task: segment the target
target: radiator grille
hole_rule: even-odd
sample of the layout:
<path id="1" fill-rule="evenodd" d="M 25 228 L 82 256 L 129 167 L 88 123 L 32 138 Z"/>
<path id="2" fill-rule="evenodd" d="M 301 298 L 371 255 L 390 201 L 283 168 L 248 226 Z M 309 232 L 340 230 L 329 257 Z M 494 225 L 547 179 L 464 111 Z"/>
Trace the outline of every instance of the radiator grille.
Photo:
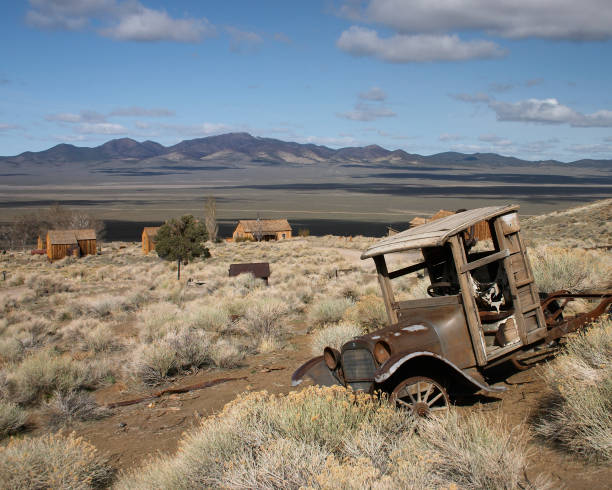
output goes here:
<path id="1" fill-rule="evenodd" d="M 373 358 L 370 352 L 365 349 L 351 349 L 345 351 L 342 356 L 342 363 L 344 374 L 347 384 L 355 390 L 369 391 L 373 381 L 375 367 Z"/>

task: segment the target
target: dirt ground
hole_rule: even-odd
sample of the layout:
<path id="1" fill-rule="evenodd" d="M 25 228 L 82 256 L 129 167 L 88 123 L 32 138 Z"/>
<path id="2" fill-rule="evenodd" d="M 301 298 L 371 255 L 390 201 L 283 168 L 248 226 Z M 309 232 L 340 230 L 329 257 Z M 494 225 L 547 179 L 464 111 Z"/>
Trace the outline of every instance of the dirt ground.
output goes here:
<path id="1" fill-rule="evenodd" d="M 157 389 L 182 387 L 227 377 L 226 382 L 206 388 L 178 394 L 164 395 L 156 399 L 113 409 L 111 416 L 97 421 L 79 423 L 70 428 L 90 442 L 109 457 L 113 465 L 120 470 L 127 470 L 139 466 L 155 455 L 174 453 L 183 434 L 198 425 L 202 418 L 220 411 L 226 403 L 248 391 L 266 390 L 271 393 L 285 393 L 292 390 L 290 379 L 294 370 L 310 357 L 310 335 L 306 334 L 305 325 L 294 325 L 295 334 L 289 347 L 280 352 L 253 356 L 246 359 L 243 368 L 228 370 L 214 369 L 179 378 L 172 383 Z M 500 377 L 508 389 L 504 394 L 492 396 L 477 395 L 463 402 L 454 409 L 466 414 L 472 411 L 499 411 L 509 428 L 527 421 L 536 408 L 545 387 L 538 373 L 540 367 L 536 366 L 520 372 L 507 371 L 508 377 Z M 591 464 L 534 440 L 530 447 L 530 465 L 527 470 L 527 476 L 532 482 L 540 472 L 548 475 L 553 488 L 590 489 L 608 488 L 612 477 L 612 468 Z M 94 392 L 98 403 L 104 405 L 145 396 L 156 391 L 142 392 L 121 383 Z M 36 429 L 32 435 L 43 434 L 42 429 Z"/>

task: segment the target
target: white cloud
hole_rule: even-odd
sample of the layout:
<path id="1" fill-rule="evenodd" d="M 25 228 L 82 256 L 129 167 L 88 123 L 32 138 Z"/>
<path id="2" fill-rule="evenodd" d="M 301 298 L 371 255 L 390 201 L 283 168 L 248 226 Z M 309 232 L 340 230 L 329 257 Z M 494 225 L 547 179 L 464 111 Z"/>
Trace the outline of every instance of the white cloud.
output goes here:
<path id="1" fill-rule="evenodd" d="M 559 143 L 559 138 L 549 138 L 551 139 L 534 141 L 525 143 L 521 145 L 521 151 L 525 153 L 541 153 L 549 151 L 557 147 Z"/>
<path id="2" fill-rule="evenodd" d="M 337 46 L 344 51 L 355 56 L 372 56 L 388 62 L 398 63 L 436 61 L 459 61 L 480 58 L 498 58 L 505 55 L 505 51 L 493 42 L 481 40 L 471 41 L 463 41 L 456 35 L 422 34 L 409 35 L 403 34 L 396 34 L 387 38 L 380 38 L 377 31 L 359 26 L 352 26 L 347 30 L 345 30 L 337 41 Z"/>
<path id="3" fill-rule="evenodd" d="M 472 103 L 481 102 L 489 102 L 491 99 L 487 94 L 483 93 L 470 94 L 462 93 L 457 94 L 449 94 L 450 97 L 460 101 Z"/>
<path id="4" fill-rule="evenodd" d="M 149 42 L 156 41 L 199 42 L 205 37 L 215 35 L 215 28 L 204 18 L 173 18 L 163 9 L 158 10 L 147 8 L 136 0 L 119 1 L 115 0 L 29 0 L 30 8 L 26 14 L 26 22 L 33 27 L 47 29 L 70 30 L 81 30 L 94 25 L 103 25 L 97 32 L 104 36 L 119 40 Z"/>
<path id="5" fill-rule="evenodd" d="M 394 117 L 397 115 L 393 111 L 385 107 L 378 105 L 367 104 L 362 102 L 355 104 L 355 110 L 343 113 L 338 113 L 337 116 L 343 118 L 356 121 L 371 121 L 385 117 Z"/>
<path id="6" fill-rule="evenodd" d="M 590 114 L 583 114 L 574 110 L 569 107 L 562 104 L 555 98 L 547 99 L 529 99 L 513 103 L 504 102 L 492 100 L 488 104 L 491 109 L 495 111 L 498 121 L 515 121 L 532 122 L 546 124 L 568 124 L 575 127 L 612 127 L 612 111 L 604 110 L 600 110 Z"/>
<path id="7" fill-rule="evenodd" d="M 44 29 L 73 30 L 79 30 L 87 27 L 90 23 L 91 18 L 105 15 L 110 13 L 117 8 L 117 4 L 115 0 L 29 0 L 30 8 L 26 14 L 26 22 L 31 26 Z"/>
<path id="8" fill-rule="evenodd" d="M 378 87 L 373 87 L 368 90 L 364 92 L 359 93 L 358 96 L 359 98 L 364 100 L 381 101 L 385 100 L 387 96 L 383 90 Z"/>
<path id="9" fill-rule="evenodd" d="M 234 27 L 229 26 L 225 28 L 231 37 L 230 50 L 237 52 L 241 52 L 255 50 L 263 42 L 263 38 L 258 34 L 254 32 L 240 30 Z"/>
<path id="10" fill-rule="evenodd" d="M 104 122 L 107 118 L 102 114 L 98 113 L 94 111 L 86 110 L 82 110 L 79 114 L 69 113 L 62 113 L 50 114 L 44 117 L 48 121 L 54 121 L 66 123 L 100 122 Z"/>
<path id="11" fill-rule="evenodd" d="M 166 11 L 150 9 L 139 4 L 134 10 L 123 14 L 118 18 L 118 24 L 100 31 L 102 35 L 120 40 L 147 42 L 156 41 L 171 41 L 191 43 L 198 42 L 204 38 L 214 35 L 216 29 L 204 18 L 192 18 L 176 19 L 169 16 Z"/>
<path id="12" fill-rule="evenodd" d="M 598 143 L 600 144 L 579 144 L 571 145 L 568 149 L 569 151 L 582 154 L 587 153 L 607 153 L 612 155 L 612 144 Z"/>
<path id="13" fill-rule="evenodd" d="M 528 99 L 516 102 L 505 102 L 496 100 L 484 94 L 450 94 L 451 97 L 461 101 L 472 103 L 486 103 L 488 107 L 494 111 L 498 121 L 530 122 L 544 124 L 567 124 L 574 127 L 612 127 L 612 110 L 601 110 L 588 114 L 584 114 L 562 104 L 556 98 L 540 99 Z"/>
<path id="14" fill-rule="evenodd" d="M 5 131 L 17 129 L 21 129 L 21 126 L 13 124 L 7 123 L 0 123 L 0 131 Z"/>
<path id="15" fill-rule="evenodd" d="M 485 134 L 478 137 L 479 141 L 490 143 L 496 146 L 509 146 L 513 144 L 511 140 L 506 139 L 493 134 Z"/>
<path id="16" fill-rule="evenodd" d="M 119 124 L 109 123 L 83 123 L 77 127 L 76 131 L 81 134 L 103 134 L 108 135 L 125 134 L 129 131 L 125 127 Z"/>
<path id="17" fill-rule="evenodd" d="M 489 90 L 496 92 L 505 92 L 510 90 L 514 88 L 515 85 L 511 83 L 498 83 L 494 82 L 494 83 L 489 84 Z"/>
<path id="18" fill-rule="evenodd" d="M 588 40 L 604 40 L 612 38 L 612 11 L 609 0 L 583 0 L 579 2 L 572 0 L 479 0 L 370 0 L 360 14 L 362 20 L 384 25 L 402 33 L 429 33 L 483 31 L 491 35 L 512 39 L 533 38 L 556 39 L 581 41 Z M 350 18 L 356 18 L 354 2 L 350 2 L 348 12 Z"/>
<path id="19" fill-rule="evenodd" d="M 175 112 L 171 110 L 163 108 L 155 108 L 149 109 L 137 106 L 133 106 L 129 107 L 120 107 L 115 109 L 111 111 L 109 115 L 114 116 L 122 116 L 145 117 L 167 117 L 174 116 Z"/>
<path id="20" fill-rule="evenodd" d="M 465 138 L 461 135 L 455 134 L 444 133 L 439 136 L 439 141 L 457 141 Z"/>

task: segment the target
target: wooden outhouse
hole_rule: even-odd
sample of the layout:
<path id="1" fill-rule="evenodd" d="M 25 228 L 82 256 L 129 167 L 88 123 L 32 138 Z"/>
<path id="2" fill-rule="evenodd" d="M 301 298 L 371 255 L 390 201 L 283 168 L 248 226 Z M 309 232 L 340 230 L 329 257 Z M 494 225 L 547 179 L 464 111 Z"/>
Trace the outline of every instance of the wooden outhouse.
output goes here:
<path id="1" fill-rule="evenodd" d="M 76 239 L 79 246 L 81 256 L 90 255 L 95 255 L 97 252 L 97 239 L 95 230 L 91 229 L 78 229 L 74 231 Z"/>
<path id="2" fill-rule="evenodd" d="M 291 238 L 292 234 L 292 229 L 289 223 L 286 219 L 257 219 L 255 220 L 240 220 L 233 234 L 233 240 L 258 240 L 262 241 L 277 240 L 281 240 Z"/>
<path id="3" fill-rule="evenodd" d="M 142 234 L 142 249 L 144 254 L 148 254 L 151 251 L 155 249 L 155 237 L 160 227 L 144 227 Z"/>
<path id="4" fill-rule="evenodd" d="M 82 229 L 80 230 L 50 230 L 47 232 L 46 243 L 47 256 L 51 261 L 58 260 L 70 255 L 82 256 L 95 254 L 97 250 L 96 234 L 94 229 Z"/>

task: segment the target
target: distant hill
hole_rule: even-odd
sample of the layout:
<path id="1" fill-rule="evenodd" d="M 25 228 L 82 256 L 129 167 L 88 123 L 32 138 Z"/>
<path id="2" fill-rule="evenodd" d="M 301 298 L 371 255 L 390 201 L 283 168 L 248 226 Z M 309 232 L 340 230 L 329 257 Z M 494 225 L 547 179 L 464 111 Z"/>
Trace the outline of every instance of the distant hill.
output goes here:
<path id="1" fill-rule="evenodd" d="M 492 153 L 467 154 L 455 152 L 448 152 L 427 156 L 408 153 L 402 150 L 391 151 L 376 145 L 335 149 L 324 146 L 284 141 L 270 138 L 254 137 L 247 133 L 230 133 L 222 135 L 186 140 L 174 145 L 166 147 L 154 141 L 139 142 L 129 138 L 114 139 L 96 147 L 79 147 L 69 144 L 60 144 L 41 152 L 27 152 L 14 156 L 0 157 L 0 162 L 18 167 L 22 164 L 32 164 L 44 166 L 77 163 L 120 161 L 136 161 L 159 158 L 176 163 L 192 161 L 231 162 L 271 165 L 310 165 L 322 163 L 333 163 L 359 165 L 387 164 L 400 167 L 431 164 L 457 166 L 477 166 L 481 164 L 497 166 L 548 165 L 578 166 L 594 168 L 612 168 L 612 160 L 581 160 L 569 163 L 554 161 L 527 161 L 512 157 L 507 157 Z"/>

